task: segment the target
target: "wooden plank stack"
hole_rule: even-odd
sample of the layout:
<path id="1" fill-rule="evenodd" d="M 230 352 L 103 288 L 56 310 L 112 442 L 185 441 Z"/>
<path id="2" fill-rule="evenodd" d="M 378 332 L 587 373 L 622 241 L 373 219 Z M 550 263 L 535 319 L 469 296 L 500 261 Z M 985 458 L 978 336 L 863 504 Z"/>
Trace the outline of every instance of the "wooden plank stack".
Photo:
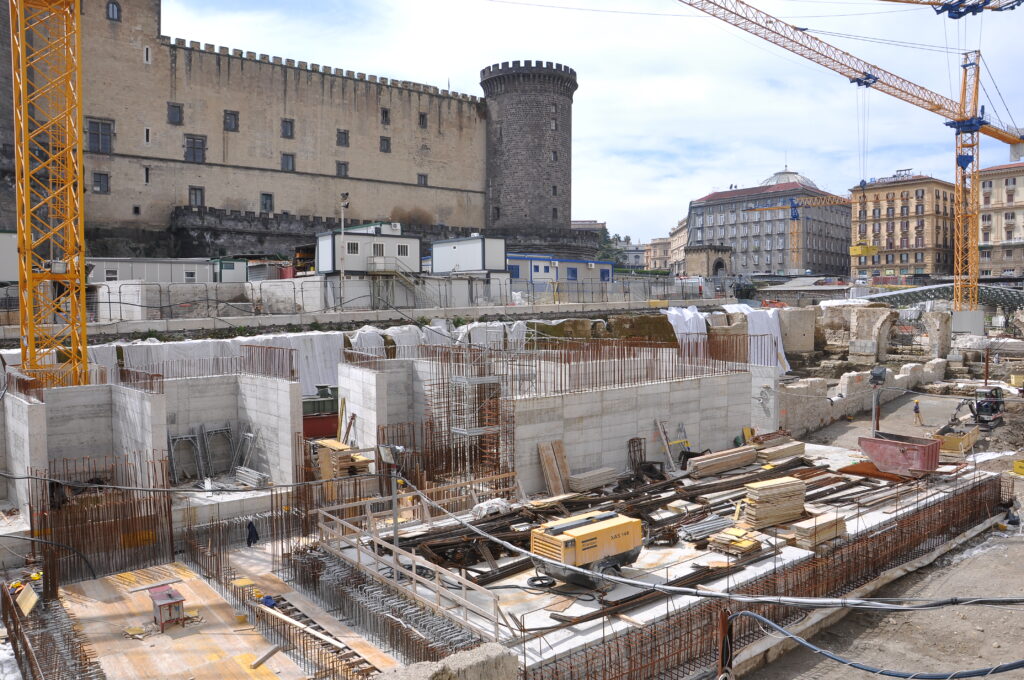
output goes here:
<path id="1" fill-rule="evenodd" d="M 845 519 L 837 513 L 830 513 L 826 515 L 817 516 L 810 519 L 794 523 L 792 527 L 796 546 L 805 549 L 812 550 L 816 545 L 846 535 Z"/>
<path id="2" fill-rule="evenodd" d="M 693 458 L 688 461 L 687 468 L 692 478 L 699 478 L 717 475 L 727 471 L 746 466 L 756 462 L 758 453 L 756 448 L 752 446 L 744 446 Z"/>
<path id="3" fill-rule="evenodd" d="M 744 485 L 748 493 L 744 500 L 742 521 L 751 528 L 756 529 L 796 520 L 803 514 L 806 485 L 803 480 L 788 476 Z"/>
<path id="4" fill-rule="evenodd" d="M 605 467 L 569 476 L 568 479 L 568 485 L 570 490 L 576 492 L 582 492 L 605 486 L 614 483 L 618 476 L 618 471 L 613 468 L 609 468 Z"/>
<path id="5" fill-rule="evenodd" d="M 758 453 L 757 460 L 760 463 L 769 463 L 779 459 L 803 455 L 805 451 L 805 446 L 803 442 L 795 441 L 791 441 L 786 443 L 761 449 Z"/>
<path id="6" fill-rule="evenodd" d="M 755 537 L 756 533 L 735 527 L 724 529 L 724 530 L 711 536 L 708 541 L 709 549 L 731 555 L 743 556 L 761 550 L 763 544 Z"/>

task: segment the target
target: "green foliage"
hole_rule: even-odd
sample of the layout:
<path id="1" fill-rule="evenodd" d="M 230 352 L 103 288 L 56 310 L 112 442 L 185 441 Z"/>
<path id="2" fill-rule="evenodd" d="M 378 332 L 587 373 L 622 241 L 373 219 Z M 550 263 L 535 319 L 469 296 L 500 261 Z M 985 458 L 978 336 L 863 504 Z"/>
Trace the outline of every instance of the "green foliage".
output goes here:
<path id="1" fill-rule="evenodd" d="M 603 261 L 610 261 L 619 266 L 625 265 L 626 261 L 625 251 L 613 244 L 621 240 L 618 234 L 611 238 L 607 229 L 605 226 L 598 232 L 600 240 L 597 255 L 597 259 Z"/>

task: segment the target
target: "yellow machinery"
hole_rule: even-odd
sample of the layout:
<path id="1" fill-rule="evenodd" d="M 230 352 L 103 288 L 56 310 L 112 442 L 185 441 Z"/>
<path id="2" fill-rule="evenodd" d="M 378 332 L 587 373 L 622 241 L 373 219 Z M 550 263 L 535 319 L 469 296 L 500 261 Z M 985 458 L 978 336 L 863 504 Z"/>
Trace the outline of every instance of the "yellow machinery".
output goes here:
<path id="1" fill-rule="evenodd" d="M 807 31 L 780 20 L 739 0 L 678 0 L 681 2 L 847 77 L 851 83 L 879 91 L 944 117 L 956 135 L 956 168 L 954 226 L 954 306 L 956 310 L 977 308 L 979 264 L 978 236 L 980 155 L 980 134 L 1016 146 L 1022 142 L 1021 134 L 992 125 L 984 117 L 983 107 L 979 112 L 980 51 L 964 53 L 960 99 L 955 101 L 871 64 L 811 35 Z M 1017 3 L 1012 0 L 1004 0 L 999 4 L 1008 10 Z M 938 4 L 955 6 L 964 4 L 953 1 Z M 922 0 L 913 4 L 937 4 Z"/>
<path id="2" fill-rule="evenodd" d="M 638 558 L 643 544 L 643 528 L 640 520 L 624 516 L 612 511 L 594 511 L 548 522 L 531 531 L 531 552 L 567 565 L 582 567 L 601 573 L 617 569 L 623 565 L 630 564 Z M 537 569 L 551 577 L 592 588 L 597 587 L 597 580 L 553 565 L 537 561 Z"/>
<path id="3" fill-rule="evenodd" d="M 10 0 L 15 136 L 16 209 L 18 240 L 22 371 L 45 386 L 85 384 L 88 380 L 85 289 L 86 283 L 82 203 L 83 189 L 82 146 L 80 0 Z"/>

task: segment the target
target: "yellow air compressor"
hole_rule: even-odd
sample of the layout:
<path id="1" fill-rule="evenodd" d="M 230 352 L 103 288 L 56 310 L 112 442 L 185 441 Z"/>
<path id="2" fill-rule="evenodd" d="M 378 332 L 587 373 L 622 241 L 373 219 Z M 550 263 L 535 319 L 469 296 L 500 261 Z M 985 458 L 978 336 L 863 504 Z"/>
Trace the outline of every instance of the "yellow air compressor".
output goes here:
<path id="1" fill-rule="evenodd" d="M 548 522 L 531 531 L 531 552 L 567 565 L 582 567 L 600 573 L 617 570 L 623 565 L 631 564 L 638 558 L 643 544 L 643 528 L 640 520 L 624 516 L 612 511 L 593 511 Z M 558 566 L 535 560 L 537 570 L 553 578 L 591 588 L 597 588 L 600 580 L 570 571 Z"/>

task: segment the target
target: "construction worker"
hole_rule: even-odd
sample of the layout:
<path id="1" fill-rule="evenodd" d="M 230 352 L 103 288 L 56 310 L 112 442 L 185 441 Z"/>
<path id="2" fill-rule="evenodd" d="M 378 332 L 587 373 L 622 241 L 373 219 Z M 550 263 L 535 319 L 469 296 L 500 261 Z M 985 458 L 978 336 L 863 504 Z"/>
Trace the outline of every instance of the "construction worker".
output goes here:
<path id="1" fill-rule="evenodd" d="M 920 406 L 919 400 L 915 399 L 913 403 L 913 409 L 915 425 L 922 426 L 924 425 L 923 420 L 921 415 Z"/>

